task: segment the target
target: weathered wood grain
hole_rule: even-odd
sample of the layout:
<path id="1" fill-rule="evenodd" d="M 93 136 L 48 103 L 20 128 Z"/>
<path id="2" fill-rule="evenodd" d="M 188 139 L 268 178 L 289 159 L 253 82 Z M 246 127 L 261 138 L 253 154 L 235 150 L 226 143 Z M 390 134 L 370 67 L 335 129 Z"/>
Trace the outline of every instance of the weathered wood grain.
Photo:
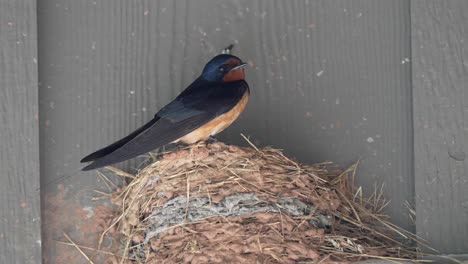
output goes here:
<path id="1" fill-rule="evenodd" d="M 468 11 L 468 2 L 463 0 L 437 1 L 424 1 L 418 0 L 411 3 L 412 27 L 414 126 L 416 207 L 417 217 L 417 234 L 429 241 L 432 246 L 446 254 L 459 254 L 468 252 L 468 161 L 465 156 L 468 149 Z"/>
<path id="2" fill-rule="evenodd" d="M 409 0 L 389 1 L 362 0 L 350 1 L 247 1 L 126 1 L 106 0 L 102 1 L 46 0 L 39 3 L 40 51 L 40 82 L 41 135 L 44 183 L 63 175 L 77 174 L 62 183 L 74 191 L 95 187 L 97 179 L 92 173 L 76 173 L 81 157 L 124 136 L 151 118 L 154 113 L 172 99 L 199 74 L 205 62 L 229 43 L 237 43 L 234 53 L 253 65 L 247 69 L 247 78 L 252 90 L 252 96 L 245 112 L 237 122 L 219 137 L 232 143 L 244 143 L 239 134 L 249 135 L 259 145 L 270 145 L 284 149 L 286 153 L 304 162 L 332 160 L 346 167 L 361 157 L 362 165 L 357 180 L 369 194 L 376 184 L 385 183 L 385 194 L 392 202 L 388 209 L 395 223 L 407 229 L 412 228 L 404 202 L 413 203 L 411 85 Z M 138 161 L 122 164 L 126 168 L 136 166 Z"/>
<path id="3" fill-rule="evenodd" d="M 40 209 L 39 188 L 39 145 L 38 112 L 37 59 L 36 0 L 12 1 L 2 1 L 0 3 L 0 143 L 0 225 L 0 263 L 41 263 Z"/>

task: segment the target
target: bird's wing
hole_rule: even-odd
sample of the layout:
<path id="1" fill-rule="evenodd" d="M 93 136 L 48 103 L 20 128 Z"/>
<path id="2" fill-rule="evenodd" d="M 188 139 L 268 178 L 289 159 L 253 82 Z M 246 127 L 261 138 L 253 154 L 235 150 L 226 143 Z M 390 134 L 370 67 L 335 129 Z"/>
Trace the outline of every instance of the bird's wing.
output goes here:
<path id="1" fill-rule="evenodd" d="M 159 118 L 155 117 L 150 121 L 127 136 L 108 146 L 90 154 L 83 158 L 80 162 L 83 163 L 92 161 L 107 155 L 111 153 L 117 149 L 121 147 L 128 142 L 133 139 L 144 131 L 148 129 L 157 122 Z"/>
<path id="2" fill-rule="evenodd" d="M 173 101 L 158 112 L 153 120 L 123 139 L 122 139 L 103 149 L 97 151 L 84 158 L 82 162 L 94 160 L 95 161 L 81 170 L 89 170 L 105 166 L 126 160 L 148 152 L 178 139 L 189 133 L 218 116 L 232 109 L 239 101 L 248 89 L 248 84 L 244 81 L 239 81 L 219 84 L 207 83 L 198 80 L 191 85 L 179 96 Z"/>

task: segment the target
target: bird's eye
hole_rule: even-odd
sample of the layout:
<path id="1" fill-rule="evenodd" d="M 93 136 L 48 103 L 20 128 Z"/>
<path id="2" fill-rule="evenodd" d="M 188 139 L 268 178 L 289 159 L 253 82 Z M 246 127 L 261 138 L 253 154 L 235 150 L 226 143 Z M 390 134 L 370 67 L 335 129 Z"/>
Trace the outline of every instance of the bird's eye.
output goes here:
<path id="1" fill-rule="evenodd" d="M 226 67 L 224 65 L 220 67 L 219 70 L 221 72 L 225 72 L 226 71 Z"/>

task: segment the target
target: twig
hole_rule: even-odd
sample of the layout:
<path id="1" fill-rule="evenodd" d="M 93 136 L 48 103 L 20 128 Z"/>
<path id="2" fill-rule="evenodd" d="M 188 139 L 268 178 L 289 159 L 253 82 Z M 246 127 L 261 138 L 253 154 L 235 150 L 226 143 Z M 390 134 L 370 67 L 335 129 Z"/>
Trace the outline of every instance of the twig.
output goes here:
<path id="1" fill-rule="evenodd" d="M 104 254 L 109 255 L 120 257 L 122 257 L 111 252 L 106 251 L 93 248 L 85 246 L 79 245 L 69 242 L 60 241 L 56 240 L 56 242 L 65 245 L 72 246 L 81 248 L 94 251 L 100 253 Z"/>
<path id="2" fill-rule="evenodd" d="M 126 177 L 134 179 L 135 177 L 135 176 L 126 172 L 111 166 L 106 166 L 105 169 L 109 170 L 120 176 Z"/>
<path id="3" fill-rule="evenodd" d="M 117 188 L 117 186 L 105 176 L 102 172 L 98 171 L 96 171 L 97 175 L 102 179 L 104 183 L 107 187 L 110 190 L 108 191 L 112 191 L 112 189 L 111 185 L 115 188 Z"/>
<path id="4" fill-rule="evenodd" d="M 126 243 L 123 255 L 126 256 L 128 255 L 130 242 L 131 242 L 131 236 L 127 239 L 127 243 Z M 122 258 L 120 262 L 120 264 L 123 264 L 125 259 L 126 258 Z"/>
<path id="5" fill-rule="evenodd" d="M 70 243 L 75 247 L 88 262 L 88 263 L 93 264 L 95 263 L 92 261 L 91 260 L 81 249 L 65 232 L 63 232 L 63 234 Z"/>
<path id="6" fill-rule="evenodd" d="M 249 145 L 253 147 L 256 151 L 261 153 L 261 151 L 249 140 L 246 136 L 241 133 L 241 136 L 246 140 Z"/>
<path id="7" fill-rule="evenodd" d="M 190 185 L 189 176 L 187 173 L 186 181 L 187 185 L 186 198 L 186 204 L 185 215 L 185 219 L 187 222 L 188 211 L 190 202 L 189 198 L 190 200 Z"/>

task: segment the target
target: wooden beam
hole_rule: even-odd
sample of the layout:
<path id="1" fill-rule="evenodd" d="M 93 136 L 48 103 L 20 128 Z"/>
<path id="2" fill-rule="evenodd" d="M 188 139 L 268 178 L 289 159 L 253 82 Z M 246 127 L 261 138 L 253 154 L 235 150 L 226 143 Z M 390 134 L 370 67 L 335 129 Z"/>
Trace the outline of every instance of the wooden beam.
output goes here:
<path id="1" fill-rule="evenodd" d="M 2 244 L 0 248 L 0 263 L 41 263 L 40 201 L 39 184 L 39 174 L 38 107 L 38 89 L 36 10 L 36 0 L 13 1 L 1 0 L 0 5 L 0 138 L 1 145 L 0 150 L 0 238 Z"/>
<path id="2" fill-rule="evenodd" d="M 443 254 L 468 253 L 468 161 L 466 157 L 468 149 L 468 13 L 468 1 L 462 0 L 436 1 L 416 0 L 411 2 L 413 79 L 415 174 L 416 208 L 417 216 L 417 234 L 425 239 Z"/>

